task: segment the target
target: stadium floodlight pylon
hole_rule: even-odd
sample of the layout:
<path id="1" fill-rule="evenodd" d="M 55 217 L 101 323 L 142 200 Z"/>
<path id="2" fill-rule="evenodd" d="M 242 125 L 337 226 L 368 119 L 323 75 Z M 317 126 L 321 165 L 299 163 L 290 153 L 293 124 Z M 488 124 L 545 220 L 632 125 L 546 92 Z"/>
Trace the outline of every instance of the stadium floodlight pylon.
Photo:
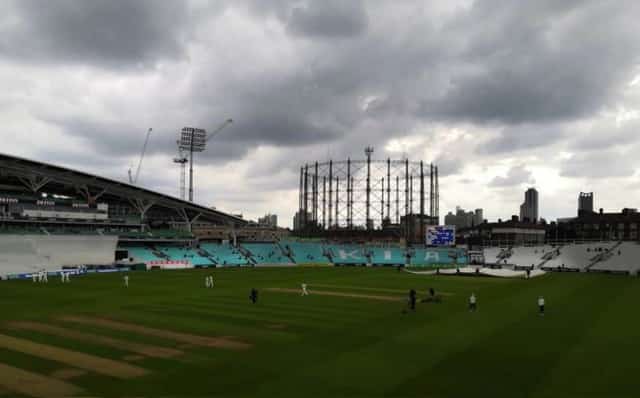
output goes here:
<path id="1" fill-rule="evenodd" d="M 180 183 L 179 188 L 180 198 L 185 201 L 185 185 L 186 163 L 188 162 L 188 158 L 185 156 L 184 152 L 180 147 L 180 140 L 177 141 L 178 149 L 178 157 L 174 158 L 172 162 L 179 164 L 181 169 L 180 172 Z"/>
<path id="2" fill-rule="evenodd" d="M 174 159 L 174 163 L 180 163 L 184 167 L 185 162 L 189 162 L 189 201 L 193 203 L 193 156 L 194 152 L 203 152 L 206 148 L 207 142 L 219 133 L 228 125 L 234 121 L 231 119 L 227 119 L 215 130 L 210 134 L 208 136 L 205 129 L 190 127 L 184 127 L 181 131 L 180 138 L 178 141 L 178 147 L 179 151 L 189 151 L 189 156 L 188 160 Z"/>

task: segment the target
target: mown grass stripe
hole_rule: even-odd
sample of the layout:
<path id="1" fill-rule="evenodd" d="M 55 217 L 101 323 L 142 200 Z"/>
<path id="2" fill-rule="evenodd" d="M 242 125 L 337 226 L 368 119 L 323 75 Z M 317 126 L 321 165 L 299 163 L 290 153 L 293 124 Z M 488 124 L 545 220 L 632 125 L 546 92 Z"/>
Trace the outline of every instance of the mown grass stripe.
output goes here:
<path id="1" fill-rule="evenodd" d="M 148 373 L 145 369 L 117 361 L 103 358 L 79 352 L 33 342 L 28 340 L 13 337 L 6 335 L 0 334 L 0 347 L 38 357 L 52 360 L 82 369 L 97 373 L 124 379 L 143 376 Z"/>

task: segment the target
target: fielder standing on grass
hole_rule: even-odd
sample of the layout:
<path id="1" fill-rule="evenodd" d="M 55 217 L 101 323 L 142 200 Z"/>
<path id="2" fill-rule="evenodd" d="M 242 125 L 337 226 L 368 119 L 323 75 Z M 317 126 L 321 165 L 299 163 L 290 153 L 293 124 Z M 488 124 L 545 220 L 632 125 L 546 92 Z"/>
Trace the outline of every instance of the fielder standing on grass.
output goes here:
<path id="1" fill-rule="evenodd" d="M 308 291 L 307 290 L 307 285 L 306 283 L 302 283 L 301 286 L 302 289 L 301 296 L 305 296 L 309 295 Z"/>
<path id="2" fill-rule="evenodd" d="M 258 293 L 257 289 L 253 288 L 252 288 L 250 292 L 250 294 L 249 298 L 253 304 L 256 304 L 258 299 Z"/>
<path id="3" fill-rule="evenodd" d="M 469 298 L 469 311 L 471 312 L 475 312 L 477 307 L 477 301 L 476 297 L 474 293 L 473 292 Z"/>
<path id="4" fill-rule="evenodd" d="M 124 277 L 124 285 L 127 289 L 129 285 L 129 277 L 130 276 L 126 275 Z"/>
<path id="5" fill-rule="evenodd" d="M 415 311 L 416 305 L 416 291 L 413 289 L 411 289 L 409 293 L 409 306 L 412 311 Z"/>
<path id="6" fill-rule="evenodd" d="M 545 308 L 545 301 L 543 296 L 539 296 L 538 300 L 539 314 L 540 316 L 544 316 Z"/>

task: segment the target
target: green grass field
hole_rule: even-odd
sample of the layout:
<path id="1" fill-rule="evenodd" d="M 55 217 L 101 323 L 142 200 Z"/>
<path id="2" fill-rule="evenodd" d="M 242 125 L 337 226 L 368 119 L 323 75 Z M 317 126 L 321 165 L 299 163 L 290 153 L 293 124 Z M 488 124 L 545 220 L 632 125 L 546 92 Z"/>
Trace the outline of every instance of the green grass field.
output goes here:
<path id="1" fill-rule="evenodd" d="M 105 274 L 76 277 L 67 286 L 52 278 L 46 286 L 26 281 L 0 282 L 0 396 L 75 394 L 98 396 L 281 396 L 526 397 L 636 397 L 640 395 L 640 321 L 638 315 L 640 279 L 627 277 L 590 274 L 552 274 L 531 280 L 522 280 L 414 275 L 389 269 L 299 267 L 264 269 L 227 269 L 130 273 L 130 288 L 124 289 L 120 274 Z M 442 303 L 419 303 L 415 313 L 403 314 L 407 289 L 416 288 L 422 298 L 430 286 L 443 295 Z M 312 293 L 309 297 L 268 288 L 297 289 L 305 281 Z M 545 295 L 548 313 L 543 318 L 537 314 L 536 296 Z M 478 296 L 478 311 L 470 314 L 465 306 L 472 291 Z M 260 290 L 258 305 L 251 305 L 247 297 L 252 286 Z M 171 331 L 212 338 L 189 342 Z M 214 274 L 216 288 L 204 289 L 204 275 Z M 123 329 L 97 320 L 107 318 L 131 326 Z M 208 346 L 204 342 L 222 342 L 222 346 Z M 154 328 L 140 331 L 134 325 Z M 224 347 L 229 342 L 240 347 Z"/>

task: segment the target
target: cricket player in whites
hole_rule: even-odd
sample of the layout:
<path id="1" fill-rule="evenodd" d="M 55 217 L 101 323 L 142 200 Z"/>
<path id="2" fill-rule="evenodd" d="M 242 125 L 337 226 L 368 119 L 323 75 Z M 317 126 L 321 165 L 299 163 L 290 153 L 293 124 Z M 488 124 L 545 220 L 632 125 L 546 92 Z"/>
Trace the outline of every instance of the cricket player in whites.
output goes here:
<path id="1" fill-rule="evenodd" d="M 307 290 L 307 285 L 306 283 L 302 283 L 301 286 L 302 289 L 301 296 L 305 296 L 309 295 L 309 292 Z"/>
<path id="2" fill-rule="evenodd" d="M 125 275 L 123 279 L 124 279 L 124 285 L 127 289 L 129 285 L 129 276 L 127 275 Z"/>
<path id="3" fill-rule="evenodd" d="M 469 298 L 469 311 L 471 312 L 475 312 L 477 307 L 477 302 L 476 297 L 474 293 L 472 293 L 472 294 Z"/>
<path id="4" fill-rule="evenodd" d="M 544 316 L 545 306 L 545 301 L 543 296 L 539 296 L 538 300 L 539 314 L 540 316 Z"/>

